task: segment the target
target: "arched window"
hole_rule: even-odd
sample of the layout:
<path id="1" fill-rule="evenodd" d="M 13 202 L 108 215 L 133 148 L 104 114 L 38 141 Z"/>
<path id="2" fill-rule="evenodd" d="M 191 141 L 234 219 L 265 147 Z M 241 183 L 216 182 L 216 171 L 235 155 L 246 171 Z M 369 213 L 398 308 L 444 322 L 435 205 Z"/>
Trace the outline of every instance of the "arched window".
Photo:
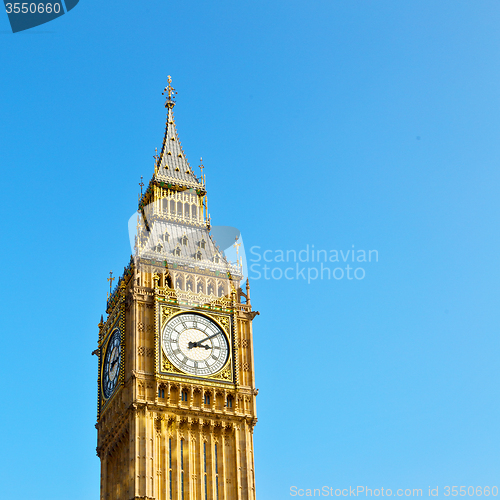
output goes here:
<path id="1" fill-rule="evenodd" d="M 196 259 L 200 261 L 202 260 L 202 255 L 201 251 L 198 251 L 195 255 Z"/>
<path id="2" fill-rule="evenodd" d="M 233 397 L 232 395 L 228 395 L 227 398 L 227 408 L 232 408 L 233 406 Z"/>
<path id="3" fill-rule="evenodd" d="M 188 394 L 187 390 L 182 390 L 181 396 L 181 400 L 185 402 L 189 401 L 188 400 Z"/>
<path id="4" fill-rule="evenodd" d="M 163 398 L 165 397 L 164 393 L 164 389 L 160 387 L 158 391 L 158 396 L 159 398 Z"/>
<path id="5" fill-rule="evenodd" d="M 165 286 L 169 286 L 167 287 L 172 288 L 172 280 L 169 274 L 168 273 L 165 277 Z"/>
<path id="6" fill-rule="evenodd" d="M 210 403 L 210 395 L 209 393 L 205 393 L 204 396 L 204 403 L 205 405 L 209 405 Z"/>
<path id="7" fill-rule="evenodd" d="M 181 239 L 181 241 L 183 245 L 187 245 L 188 241 L 188 239 L 186 235 L 183 235 Z"/>
<path id="8" fill-rule="evenodd" d="M 180 256 L 181 254 L 181 250 L 179 246 L 177 246 L 174 251 L 174 253 L 176 256 Z"/>

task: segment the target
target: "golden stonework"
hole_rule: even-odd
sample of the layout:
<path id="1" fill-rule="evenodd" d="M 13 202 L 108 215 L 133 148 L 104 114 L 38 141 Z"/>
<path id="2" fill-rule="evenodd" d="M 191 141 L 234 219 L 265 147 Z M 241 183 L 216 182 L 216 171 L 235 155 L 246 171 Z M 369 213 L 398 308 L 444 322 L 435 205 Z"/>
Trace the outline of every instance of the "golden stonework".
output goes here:
<path id="1" fill-rule="evenodd" d="M 213 375 L 211 378 L 216 379 L 229 381 L 232 380 L 232 373 L 231 368 L 230 366 L 226 366 L 222 371 L 217 374 Z"/>
<path id="2" fill-rule="evenodd" d="M 163 330 L 163 328 L 168 321 L 169 318 L 175 313 L 179 311 L 180 310 L 176 308 L 172 308 L 164 305 L 160 305 L 161 315 L 161 330 Z"/>
<path id="3" fill-rule="evenodd" d="M 164 372 L 176 373 L 185 375 L 184 374 L 184 373 L 178 369 L 162 354 L 162 368 Z"/>
<path id="4" fill-rule="evenodd" d="M 105 318 L 99 322 L 98 353 L 98 384 L 97 453 L 101 462 L 101 481 L 100 500 L 161 500 L 174 499 L 205 500 L 205 483 L 208 499 L 233 500 L 255 500 L 254 453 L 252 434 L 256 419 L 256 394 L 254 370 L 252 321 L 257 313 L 251 310 L 249 284 L 245 293 L 241 290 L 242 266 L 228 261 L 211 236 L 204 168 L 200 158 L 201 177 L 197 178 L 189 164 L 175 128 L 173 112 L 175 92 L 170 75 L 164 91 L 167 110 L 166 129 L 162 147 L 155 151 L 155 171 L 149 183 L 141 183 L 134 257 L 108 293 Z M 209 376 L 193 376 L 178 369 L 164 354 L 161 336 L 166 324 L 176 315 L 190 312 L 203 315 L 222 329 L 228 343 L 227 360 L 219 371 Z M 103 397 L 104 360 L 107 343 L 116 327 L 120 329 L 120 354 L 107 364 L 107 377 L 117 375 L 117 384 L 106 387 L 107 398 Z M 199 329 L 206 332 L 210 325 Z"/>

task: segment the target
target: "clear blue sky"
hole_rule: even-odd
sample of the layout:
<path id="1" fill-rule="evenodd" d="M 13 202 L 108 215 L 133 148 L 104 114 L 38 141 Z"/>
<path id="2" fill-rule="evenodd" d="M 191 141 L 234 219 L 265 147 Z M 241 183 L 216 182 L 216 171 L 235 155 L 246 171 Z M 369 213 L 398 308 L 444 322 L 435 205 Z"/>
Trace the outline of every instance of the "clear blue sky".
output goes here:
<path id="1" fill-rule="evenodd" d="M 0 15 L 1 174 L 2 178 L 2 381 L 0 496 L 39 500 L 89 500 L 99 498 L 99 472 L 95 432 L 97 360 L 89 354 L 96 346 L 98 321 L 105 308 L 108 270 L 121 271 L 130 257 L 126 222 L 135 211 L 141 173 L 148 180 L 152 173 L 154 148 L 161 146 L 164 124 L 163 91 L 169 73 L 179 94 L 175 114 L 181 141 L 192 166 L 203 155 L 213 224 L 236 226 L 242 231 L 248 258 L 250 246 L 272 251 L 310 248 L 332 250 L 377 249 L 379 262 L 364 263 L 364 280 L 252 280 L 252 302 L 261 313 L 254 322 L 259 422 L 254 433 L 258 500 L 290 499 L 290 485 L 302 488 L 365 486 L 372 488 L 424 488 L 451 485 L 500 486 L 499 260 L 500 6 L 497 0 L 462 0 L 192 1 L 107 2 L 83 0 L 69 13 L 48 24 L 12 35 L 6 14 Z M 284 271 L 286 262 L 268 264 Z"/>

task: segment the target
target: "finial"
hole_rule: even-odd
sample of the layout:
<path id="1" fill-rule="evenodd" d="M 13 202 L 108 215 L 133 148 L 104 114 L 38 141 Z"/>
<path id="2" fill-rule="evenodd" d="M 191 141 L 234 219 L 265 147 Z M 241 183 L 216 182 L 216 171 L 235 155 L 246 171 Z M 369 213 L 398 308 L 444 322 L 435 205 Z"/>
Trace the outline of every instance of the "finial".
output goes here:
<path id="1" fill-rule="evenodd" d="M 171 85 L 172 80 L 170 75 L 168 75 L 168 84 L 167 88 L 166 86 L 162 95 L 168 94 L 168 96 L 167 100 L 165 104 L 165 107 L 173 108 L 175 104 L 175 100 L 174 96 L 178 93 L 177 92 Z"/>
<path id="2" fill-rule="evenodd" d="M 204 170 L 203 160 L 201 156 L 200 159 L 200 163 L 199 167 L 201 172 L 201 181 L 204 182 L 203 179 L 203 168 Z"/>
<path id="3" fill-rule="evenodd" d="M 107 277 L 107 280 L 110 284 L 110 290 L 108 294 L 108 300 L 111 295 L 112 289 L 112 284 L 115 279 L 112 275 L 113 275 L 113 272 L 111 270 L 109 274 L 110 275 L 108 279 Z"/>
<path id="4" fill-rule="evenodd" d="M 237 235 L 235 238 L 235 242 L 233 246 L 236 248 L 237 258 L 238 261 L 239 246 L 241 246 L 241 243 L 238 243 L 238 241 L 239 237 Z"/>
<path id="5" fill-rule="evenodd" d="M 247 304 L 249 305 L 251 304 L 250 295 L 250 287 L 249 280 L 247 277 L 246 284 L 246 296 Z"/>
<path id="6" fill-rule="evenodd" d="M 158 166 L 158 161 L 159 157 L 157 153 L 157 149 L 155 146 L 155 155 L 153 157 L 155 161 L 154 164 L 155 174 L 156 174 Z"/>
<path id="7" fill-rule="evenodd" d="M 141 197 L 142 199 L 143 189 L 144 184 L 143 181 L 143 177 L 141 174 L 141 183 L 140 181 L 139 185 L 141 189 Z"/>

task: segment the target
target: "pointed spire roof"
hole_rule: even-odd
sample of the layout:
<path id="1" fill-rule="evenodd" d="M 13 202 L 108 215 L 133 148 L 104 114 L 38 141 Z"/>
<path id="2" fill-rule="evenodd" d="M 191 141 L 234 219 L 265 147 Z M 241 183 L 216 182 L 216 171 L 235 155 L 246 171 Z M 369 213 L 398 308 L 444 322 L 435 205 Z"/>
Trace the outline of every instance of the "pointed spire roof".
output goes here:
<path id="1" fill-rule="evenodd" d="M 202 182 L 196 176 L 190 166 L 179 139 L 175 123 L 173 111 L 175 104 L 174 95 L 177 93 L 171 85 L 171 77 L 167 76 L 169 85 L 164 89 L 163 95 L 167 94 L 167 99 L 165 105 L 167 109 L 167 116 L 165 132 L 162 148 L 155 169 L 155 180 L 177 185 L 198 188 L 204 187 Z"/>

